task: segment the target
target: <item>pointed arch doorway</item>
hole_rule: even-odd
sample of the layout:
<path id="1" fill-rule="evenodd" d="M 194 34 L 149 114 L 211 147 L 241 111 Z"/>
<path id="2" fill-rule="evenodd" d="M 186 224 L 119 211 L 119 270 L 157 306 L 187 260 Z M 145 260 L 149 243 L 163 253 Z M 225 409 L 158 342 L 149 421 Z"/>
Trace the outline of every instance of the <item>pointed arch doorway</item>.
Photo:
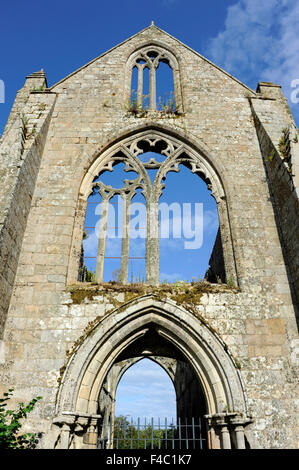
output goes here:
<path id="1" fill-rule="evenodd" d="M 147 329 L 144 335 L 138 339 L 121 353 L 105 377 L 99 396 L 99 405 L 98 412 L 101 416 L 98 445 L 99 448 L 140 448 L 197 449 L 207 448 L 207 435 L 204 417 L 207 413 L 205 398 L 200 382 L 191 364 L 186 359 L 180 350 L 159 333 L 159 328 L 156 323 L 147 324 Z M 150 412 L 145 408 L 146 404 L 142 407 L 143 413 L 137 417 L 136 408 L 133 412 L 134 416 L 130 418 L 125 415 L 118 418 L 115 412 L 116 394 L 120 381 L 129 369 L 133 369 L 139 362 L 149 359 L 163 369 L 168 375 L 174 387 L 176 404 L 175 418 L 171 418 L 161 411 L 160 416 L 150 416 Z M 151 387 L 152 399 L 156 396 L 156 389 L 150 382 L 147 386 Z M 135 396 L 130 397 L 137 401 L 141 399 L 135 391 Z M 149 409 L 153 408 L 149 402 Z M 162 395 L 162 390 L 158 388 Z"/>
<path id="2" fill-rule="evenodd" d="M 142 416 L 148 419 L 162 417 L 176 421 L 177 412 L 176 411 L 176 395 L 173 383 L 169 375 L 163 367 L 155 361 L 148 357 L 141 359 L 128 368 L 122 376 L 117 386 L 115 400 L 115 417 L 126 416 L 131 419 L 135 419 Z M 169 364 L 169 369 L 173 364 Z"/>
<path id="3" fill-rule="evenodd" d="M 165 358 L 174 360 L 176 365 L 173 375 L 173 382 L 177 391 L 181 393 L 178 399 L 178 414 L 185 417 L 202 417 L 207 437 L 206 444 L 207 448 L 245 448 L 244 429 L 248 422 L 245 395 L 239 372 L 232 358 L 219 338 L 195 315 L 172 301 L 165 299 L 158 299 L 151 295 L 146 295 L 127 303 L 121 308 L 107 315 L 87 335 L 70 359 L 63 376 L 57 399 L 56 416 L 53 423 L 56 427 L 56 442 L 58 447 L 67 448 L 97 448 L 103 424 L 113 422 L 112 400 L 105 402 L 103 393 L 105 389 L 110 393 L 113 400 L 119 379 L 132 362 L 146 356 L 154 357 L 157 363 L 166 365 Z M 188 376 L 194 385 L 186 386 Z"/>

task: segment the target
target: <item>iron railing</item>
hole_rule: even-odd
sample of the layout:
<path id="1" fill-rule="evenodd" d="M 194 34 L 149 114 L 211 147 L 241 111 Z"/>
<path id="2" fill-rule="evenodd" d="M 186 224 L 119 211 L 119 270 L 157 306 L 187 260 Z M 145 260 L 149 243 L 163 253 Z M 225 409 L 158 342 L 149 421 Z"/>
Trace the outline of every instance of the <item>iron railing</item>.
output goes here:
<path id="1" fill-rule="evenodd" d="M 191 418 L 186 419 L 178 418 L 176 422 L 170 421 L 166 418 L 163 420 L 145 419 L 137 418 L 136 421 L 117 418 L 114 424 L 111 423 L 101 427 L 98 442 L 98 448 L 105 449 L 160 449 L 177 450 L 184 449 L 188 450 L 205 448 L 206 439 L 202 427 L 201 418 Z"/>

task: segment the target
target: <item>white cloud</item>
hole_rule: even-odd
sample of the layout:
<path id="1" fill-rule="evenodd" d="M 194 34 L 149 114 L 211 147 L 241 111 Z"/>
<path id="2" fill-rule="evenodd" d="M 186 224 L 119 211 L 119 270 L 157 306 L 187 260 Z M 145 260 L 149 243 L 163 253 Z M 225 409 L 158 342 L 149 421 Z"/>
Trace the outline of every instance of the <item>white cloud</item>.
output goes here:
<path id="1" fill-rule="evenodd" d="M 256 87 L 258 81 L 270 81 L 283 86 L 284 93 L 290 101 L 292 91 L 291 82 L 299 77 L 299 36 L 298 32 L 299 16 L 299 2 L 295 0 L 268 0 L 264 2 L 257 0 L 241 0 L 228 8 L 224 29 L 215 37 L 209 40 L 207 47 L 210 58 L 217 64 L 252 88 Z M 295 117 L 299 118 L 299 106 L 289 102 Z"/>
<path id="2" fill-rule="evenodd" d="M 84 253 L 87 256 L 95 256 L 96 252 L 97 254 L 98 239 L 96 235 L 95 231 L 88 233 L 88 237 L 83 241 Z"/>
<path id="3" fill-rule="evenodd" d="M 222 66 L 229 72 L 234 72 L 238 71 L 239 75 L 245 73 L 247 77 L 255 73 L 257 67 L 260 67 L 265 59 L 265 55 L 271 55 L 272 37 L 271 26 L 273 22 L 273 18 L 274 8 L 279 8 L 280 0 L 267 0 L 267 2 L 260 2 L 260 0 L 241 0 L 233 6 L 228 7 L 224 31 L 220 32 L 217 37 L 211 39 L 208 49 L 213 59 L 217 64 Z"/>

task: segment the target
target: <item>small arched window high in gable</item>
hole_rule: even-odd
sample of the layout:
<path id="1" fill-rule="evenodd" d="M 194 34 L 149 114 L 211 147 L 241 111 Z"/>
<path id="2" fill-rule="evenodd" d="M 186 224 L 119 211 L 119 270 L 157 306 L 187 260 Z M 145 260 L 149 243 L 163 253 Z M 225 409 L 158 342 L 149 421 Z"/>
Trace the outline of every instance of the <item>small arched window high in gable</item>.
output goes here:
<path id="1" fill-rule="evenodd" d="M 133 54 L 128 61 L 128 80 L 130 84 L 130 99 L 139 110 L 145 107 L 150 111 L 155 111 L 182 112 L 182 102 L 178 62 L 172 53 L 161 47 L 152 45 L 141 49 Z"/>

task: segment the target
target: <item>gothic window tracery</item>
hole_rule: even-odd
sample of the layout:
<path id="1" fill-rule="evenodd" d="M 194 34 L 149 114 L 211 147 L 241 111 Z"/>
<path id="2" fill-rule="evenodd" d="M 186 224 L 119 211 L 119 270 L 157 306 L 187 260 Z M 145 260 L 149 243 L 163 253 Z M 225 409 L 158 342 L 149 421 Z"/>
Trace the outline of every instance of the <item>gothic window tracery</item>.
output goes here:
<path id="1" fill-rule="evenodd" d="M 138 137 L 134 136 L 111 148 L 104 157 L 95 162 L 86 185 L 86 197 L 91 194 L 98 194 L 101 198 L 101 213 L 99 225 L 96 259 L 95 282 L 102 282 L 105 259 L 105 254 L 108 224 L 109 203 L 117 196 L 122 201 L 122 230 L 120 256 L 119 282 L 125 284 L 129 282 L 130 245 L 132 241 L 130 236 L 131 210 L 132 201 L 137 194 L 142 194 L 145 201 L 146 215 L 144 222 L 145 238 L 145 263 L 146 271 L 145 280 L 148 284 L 157 285 L 159 281 L 159 200 L 164 190 L 167 173 L 180 173 L 182 166 L 188 168 L 192 173 L 201 176 L 219 205 L 222 201 L 224 195 L 222 188 L 215 173 L 207 161 L 184 144 L 172 137 L 167 137 L 158 131 L 142 132 Z M 102 177 L 105 173 L 112 173 L 122 163 L 124 172 L 128 177 L 123 179 L 123 185 L 115 185 L 105 184 Z M 155 173 L 151 177 L 151 172 Z"/>

